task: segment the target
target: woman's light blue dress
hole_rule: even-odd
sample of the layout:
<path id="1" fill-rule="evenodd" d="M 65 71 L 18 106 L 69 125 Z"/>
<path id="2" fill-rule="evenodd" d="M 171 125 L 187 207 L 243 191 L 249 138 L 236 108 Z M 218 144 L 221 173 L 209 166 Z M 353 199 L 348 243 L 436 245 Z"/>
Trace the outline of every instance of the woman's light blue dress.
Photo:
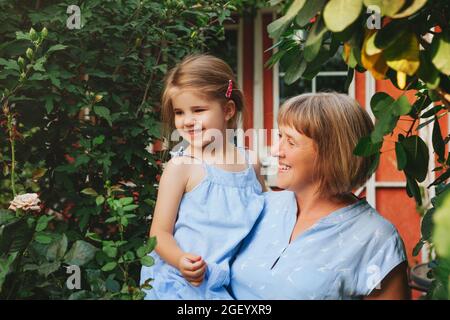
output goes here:
<path id="1" fill-rule="evenodd" d="M 155 279 L 149 283 L 153 288 L 147 291 L 145 299 L 152 300 L 157 299 L 170 300 L 187 299 L 191 300 L 204 299 L 232 299 L 226 289 L 230 280 L 230 260 L 235 254 L 242 241 L 250 231 L 262 211 L 264 204 L 264 198 L 261 185 L 257 179 L 253 166 L 249 162 L 246 153 L 247 167 L 244 171 L 236 172 L 226 171 L 211 165 L 203 163 L 206 175 L 202 182 L 189 192 L 183 195 L 179 208 L 178 216 L 174 228 L 174 237 L 181 249 L 186 252 L 201 255 L 207 264 L 207 269 L 204 280 L 199 287 L 195 287 L 185 280 L 178 269 L 166 263 L 154 252 L 149 254 L 155 259 L 155 264 L 150 267 L 143 266 L 141 270 L 141 285 L 149 278 Z"/>
<path id="2" fill-rule="evenodd" d="M 232 265 L 230 291 L 235 299 L 284 299 L 288 300 L 299 299 L 358 299 L 369 294 L 394 267 L 406 260 L 404 245 L 395 227 L 385 219 L 363 199 L 353 204 L 335 211 L 320 220 L 313 226 L 302 233 L 289 244 L 289 240 L 297 218 L 297 203 L 294 193 L 287 191 L 265 193 L 265 207 L 256 225 L 244 242 Z"/>

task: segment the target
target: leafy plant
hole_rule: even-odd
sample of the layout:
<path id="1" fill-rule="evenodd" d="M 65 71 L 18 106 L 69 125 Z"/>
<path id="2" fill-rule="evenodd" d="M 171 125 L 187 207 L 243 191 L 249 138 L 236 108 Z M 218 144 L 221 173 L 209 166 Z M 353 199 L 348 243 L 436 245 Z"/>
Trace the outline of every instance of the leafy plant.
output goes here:
<path id="1" fill-rule="evenodd" d="M 205 51 L 224 37 L 223 24 L 237 7 L 225 1 L 195 0 L 131 1 L 112 0 L 64 1 L 55 0 L 27 2 L 0 0 L 0 93 L 2 112 L 0 116 L 0 142 L 0 207 L 5 208 L 15 195 L 30 192 L 38 192 L 42 202 L 42 212 L 16 217 L 3 208 L 0 212 L 0 279 L 1 297 L 9 299 L 140 299 L 144 296 L 139 283 L 140 266 L 153 264 L 147 254 L 155 245 L 155 239 L 148 239 L 149 220 L 155 204 L 157 180 L 160 173 L 161 153 L 151 150 L 160 137 L 159 104 L 163 79 L 169 69 L 187 54 Z M 65 268 L 71 265 L 79 266 L 81 271 L 81 290 L 69 289 L 66 283 L 69 276 Z M 80 27 L 66 27 L 73 18 L 67 9 L 73 5 L 80 9 Z"/>

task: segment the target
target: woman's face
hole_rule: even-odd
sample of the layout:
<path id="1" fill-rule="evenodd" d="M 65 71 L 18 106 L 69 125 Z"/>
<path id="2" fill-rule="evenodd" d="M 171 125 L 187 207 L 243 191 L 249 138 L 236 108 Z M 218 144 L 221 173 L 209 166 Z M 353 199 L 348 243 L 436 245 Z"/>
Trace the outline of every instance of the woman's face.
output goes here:
<path id="1" fill-rule="evenodd" d="M 175 126 L 182 137 L 186 140 L 193 146 L 198 148 L 203 147 L 211 142 L 221 134 L 225 132 L 228 120 L 234 115 L 234 109 L 230 111 L 229 106 L 223 107 L 219 102 L 208 99 L 196 93 L 192 90 L 177 90 L 172 98 Z"/>
<path id="2" fill-rule="evenodd" d="M 314 171 L 314 164 L 317 158 L 317 154 L 314 141 L 299 132 L 295 129 L 289 126 L 280 126 L 279 131 L 279 142 L 272 147 L 272 154 L 278 158 L 278 163 L 277 186 L 280 188 L 293 191 L 297 191 L 313 185 L 315 181 L 313 177 Z"/>

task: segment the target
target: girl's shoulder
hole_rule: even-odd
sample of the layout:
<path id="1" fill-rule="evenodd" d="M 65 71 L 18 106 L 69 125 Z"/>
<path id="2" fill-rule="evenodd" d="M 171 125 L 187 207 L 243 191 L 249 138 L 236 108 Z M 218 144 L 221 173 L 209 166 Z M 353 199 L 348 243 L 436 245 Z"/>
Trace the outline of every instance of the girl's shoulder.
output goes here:
<path id="1" fill-rule="evenodd" d="M 186 155 L 182 155 L 171 158 L 166 164 L 163 172 L 163 176 L 165 175 L 176 181 L 183 184 L 185 188 L 184 192 L 189 192 L 204 178 L 205 174 L 202 163 L 200 160 L 191 157 Z"/>

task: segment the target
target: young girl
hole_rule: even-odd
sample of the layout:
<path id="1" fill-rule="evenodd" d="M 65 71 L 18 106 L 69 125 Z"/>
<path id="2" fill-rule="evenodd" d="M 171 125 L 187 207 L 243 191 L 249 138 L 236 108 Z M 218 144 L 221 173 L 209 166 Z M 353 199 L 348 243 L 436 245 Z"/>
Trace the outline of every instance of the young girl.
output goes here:
<path id="1" fill-rule="evenodd" d="M 186 57 L 180 64 L 170 71 L 166 79 L 162 102 L 163 122 L 171 129 L 176 129 L 188 145 L 174 153 L 174 157 L 167 163 L 160 181 L 158 196 L 150 232 L 151 237 L 156 236 L 157 246 L 151 254 L 156 263 L 151 267 L 143 267 L 141 273 L 141 284 L 150 278 L 154 279 L 151 283 L 153 288 L 147 291 L 146 299 L 232 299 L 225 288 L 229 283 L 229 262 L 236 252 L 240 243 L 249 232 L 260 214 L 264 202 L 262 194 L 263 181 L 259 174 L 259 165 L 257 161 L 250 161 L 247 153 L 233 145 L 227 137 L 227 130 L 236 128 L 238 112 L 242 111 L 244 106 L 243 95 L 237 87 L 231 68 L 222 60 L 209 55 L 196 55 Z"/>

